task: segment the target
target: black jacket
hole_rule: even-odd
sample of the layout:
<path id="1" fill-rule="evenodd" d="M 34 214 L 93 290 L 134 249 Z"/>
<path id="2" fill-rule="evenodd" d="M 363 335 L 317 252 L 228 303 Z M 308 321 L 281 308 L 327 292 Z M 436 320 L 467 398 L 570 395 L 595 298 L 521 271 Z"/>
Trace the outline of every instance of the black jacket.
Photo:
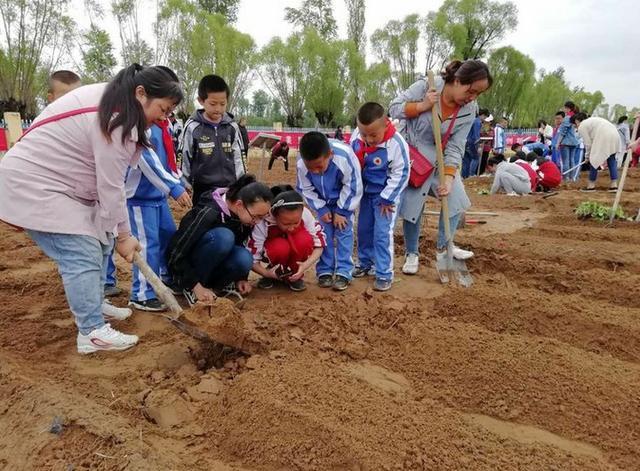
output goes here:
<path id="1" fill-rule="evenodd" d="M 234 215 L 226 216 L 215 200 L 209 200 L 205 202 L 201 199 L 201 203 L 194 207 L 182 218 L 177 231 L 171 238 L 166 252 L 167 266 L 175 284 L 181 289 L 191 289 L 199 282 L 204 285 L 207 280 L 200 280 L 191 261 L 191 255 L 198 242 L 206 232 L 217 227 L 226 227 L 234 233 L 237 245 L 244 245 L 251 233 L 251 228 L 242 224 L 240 220 Z"/>
<path id="2" fill-rule="evenodd" d="M 183 176 L 189 184 L 212 189 L 228 187 L 246 172 L 242 158 L 242 152 L 244 148 L 243 139 L 239 127 L 230 114 L 226 112 L 219 124 L 215 125 L 204 118 L 204 110 L 198 110 L 189 119 L 185 125 L 180 148 L 182 159 L 182 170 Z"/>
<path id="3" fill-rule="evenodd" d="M 240 130 L 241 136 L 243 140 L 244 148 L 244 154 L 247 155 L 248 153 L 249 145 L 249 141 L 248 132 L 246 127 L 241 125 L 238 125 L 238 126 Z"/>

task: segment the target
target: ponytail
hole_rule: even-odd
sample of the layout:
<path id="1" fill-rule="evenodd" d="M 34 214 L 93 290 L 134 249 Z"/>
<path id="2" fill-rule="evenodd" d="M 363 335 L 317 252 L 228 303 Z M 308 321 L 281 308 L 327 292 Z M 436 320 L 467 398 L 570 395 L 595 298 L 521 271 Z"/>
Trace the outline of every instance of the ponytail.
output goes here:
<path id="1" fill-rule="evenodd" d="M 445 70 L 440 74 L 446 83 L 452 83 L 457 79 L 463 85 L 469 85 L 476 81 L 486 79 L 491 87 L 493 79 L 486 64 L 479 60 L 467 60 L 463 62 L 458 60 L 454 60 L 446 66 Z"/>
<path id="2" fill-rule="evenodd" d="M 144 67 L 138 64 L 133 64 L 118 73 L 108 84 L 99 104 L 99 121 L 101 130 L 106 139 L 111 140 L 111 135 L 116 128 L 122 126 L 122 144 L 126 141 L 132 130 L 136 128 L 138 143 L 145 146 L 150 146 L 145 132 L 147 128 L 147 120 L 142 106 L 135 95 L 135 91 L 138 86 L 142 86 L 148 98 L 169 98 L 174 100 L 177 105 L 184 98 L 177 75 L 167 67 L 162 66 Z"/>
<path id="3" fill-rule="evenodd" d="M 226 199 L 233 202 L 240 200 L 246 206 L 262 201 L 270 203 L 273 197 L 273 195 L 269 187 L 262 183 L 256 181 L 256 177 L 251 174 L 246 174 L 242 176 L 228 188 L 226 195 Z"/>

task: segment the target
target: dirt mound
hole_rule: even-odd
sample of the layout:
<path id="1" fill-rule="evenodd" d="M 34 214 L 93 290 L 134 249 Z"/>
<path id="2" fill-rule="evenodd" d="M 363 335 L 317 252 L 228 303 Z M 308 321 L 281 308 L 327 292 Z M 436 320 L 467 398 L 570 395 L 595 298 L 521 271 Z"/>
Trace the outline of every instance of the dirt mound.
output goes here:
<path id="1" fill-rule="evenodd" d="M 640 294 L 640 225 L 621 221 L 612 228 L 596 221 L 578 221 L 572 211 L 586 197 L 570 184 L 553 198 L 489 196 L 476 194 L 488 181 L 476 178 L 468 183 L 475 210 L 499 213 L 486 224 L 459 229 L 455 242 L 474 251 L 477 257 L 467 262 L 476 280 L 472 289 L 440 285 L 433 264 L 436 217 L 426 217 L 419 273 L 411 278 L 398 272 L 391 292 L 373 293 L 370 278 L 358 279 L 343 293 L 320 289 L 308 276 L 306 292 L 294 293 L 283 287 L 253 291 L 240 309 L 228 299 L 185 311 L 185 320 L 205 330 L 210 337 L 229 346 L 198 341 L 156 314 L 139 312 L 114 327 L 140 336 L 140 343 L 130 351 L 80 356 L 75 351 L 76 330 L 55 265 L 43 256 L 26 235 L 0 226 L 0 427 L 11 432 L 0 437 L 0 469 L 193 470 L 235 471 L 471 469 L 475 470 L 550 469 L 575 470 L 640 469 Z M 625 210 L 635 213 L 640 205 L 640 173 L 633 171 L 623 198 Z M 117 258 L 122 295 L 112 301 L 119 306 L 127 304 L 130 267 Z M 277 169 L 266 173 L 269 183 L 291 182 L 296 174 Z M 602 192 L 587 197 L 611 205 L 612 195 Z M 261 163 L 253 151 L 249 166 L 256 170 Z M 397 255 L 402 254 L 402 238 L 396 237 Z M 55 433 L 50 432 L 55 419 L 61 428 Z"/>
<path id="2" fill-rule="evenodd" d="M 249 354 L 262 352 L 265 348 L 258 332 L 246 323 L 239 311 L 231 300 L 223 298 L 217 298 L 212 303 L 198 303 L 192 308 L 185 311 L 183 317 L 189 322 L 201 329 L 214 340 L 224 345 L 232 347 Z"/>

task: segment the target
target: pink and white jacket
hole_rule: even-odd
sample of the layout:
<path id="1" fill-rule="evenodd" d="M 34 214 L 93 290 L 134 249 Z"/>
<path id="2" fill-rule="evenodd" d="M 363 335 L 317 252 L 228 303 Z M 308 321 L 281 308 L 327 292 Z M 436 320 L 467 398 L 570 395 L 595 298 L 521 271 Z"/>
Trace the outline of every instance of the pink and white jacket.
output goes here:
<path id="1" fill-rule="evenodd" d="M 130 231 L 124 189 L 125 175 L 128 167 L 136 165 L 140 150 L 137 145 L 137 134 L 134 130 L 122 144 L 122 128 L 117 128 L 108 141 L 100 130 L 97 112 L 89 112 L 46 124 L 35 129 L 14 145 L 0 161 L 0 220 L 22 228 L 53 233 L 87 235 L 106 243 L 108 233 Z M 34 122 L 53 116 L 85 107 L 97 107 L 106 87 L 106 83 L 83 86 L 70 92 L 46 107 Z"/>

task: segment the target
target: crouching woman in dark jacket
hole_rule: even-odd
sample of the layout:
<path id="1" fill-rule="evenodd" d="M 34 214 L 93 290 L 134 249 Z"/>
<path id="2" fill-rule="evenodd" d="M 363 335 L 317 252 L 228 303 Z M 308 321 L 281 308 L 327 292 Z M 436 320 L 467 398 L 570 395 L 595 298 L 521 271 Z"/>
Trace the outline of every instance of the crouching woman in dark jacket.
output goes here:
<path id="1" fill-rule="evenodd" d="M 270 189 L 266 185 L 256 182 L 254 175 L 244 175 L 228 188 L 221 188 L 201 197 L 197 205 L 184 216 L 167 249 L 168 267 L 177 288 L 182 290 L 189 303 L 193 304 L 198 301 L 212 301 L 217 295 L 213 292 L 226 293 L 237 290 L 241 295 L 247 294 L 252 290 L 247 278 L 253 264 L 252 255 L 244 246 L 251 233 L 252 227 L 269 214 L 272 196 Z"/>

